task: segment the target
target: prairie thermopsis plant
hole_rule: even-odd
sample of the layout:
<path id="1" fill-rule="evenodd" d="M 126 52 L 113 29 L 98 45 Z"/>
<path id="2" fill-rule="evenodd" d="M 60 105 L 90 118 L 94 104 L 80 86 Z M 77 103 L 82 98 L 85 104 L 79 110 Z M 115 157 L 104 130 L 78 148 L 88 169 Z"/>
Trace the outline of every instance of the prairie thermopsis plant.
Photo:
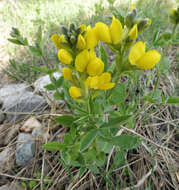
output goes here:
<path id="1" fill-rule="evenodd" d="M 58 60 L 62 63 L 63 67 L 62 71 L 64 79 L 64 91 L 61 92 L 65 97 L 72 111 L 71 114 L 58 117 L 56 121 L 65 126 L 70 128 L 69 132 L 65 134 L 64 143 L 56 142 L 51 142 L 45 145 L 45 149 L 61 150 L 61 155 L 66 165 L 81 166 L 81 175 L 87 168 L 98 174 L 100 167 L 104 166 L 106 162 L 106 154 L 110 152 L 113 146 L 117 146 L 116 160 L 119 156 L 124 159 L 124 151 L 130 149 L 134 148 L 140 144 L 140 139 L 135 136 L 125 134 L 117 135 L 121 124 L 125 125 L 133 116 L 136 110 L 132 113 L 125 104 L 126 85 L 119 83 L 120 79 L 123 74 L 131 71 L 152 69 L 160 61 L 161 57 L 160 53 L 155 50 L 146 50 L 146 43 L 142 41 L 138 40 L 139 34 L 145 30 L 151 23 L 151 19 L 141 19 L 137 17 L 137 11 L 134 5 L 130 7 L 130 11 L 121 23 L 117 16 L 112 16 L 110 27 L 102 22 L 97 22 L 94 27 L 83 24 L 77 29 L 73 23 L 69 29 L 62 27 L 62 35 L 52 34 L 51 39 L 58 50 Z M 98 46 L 100 41 L 111 49 L 115 55 L 115 61 L 108 65 L 107 62 L 107 54 L 104 48 L 100 46 L 100 58 L 97 54 L 99 49 Z M 120 108 L 121 104 L 124 109 Z M 119 166 L 119 163 L 114 163 Z"/>

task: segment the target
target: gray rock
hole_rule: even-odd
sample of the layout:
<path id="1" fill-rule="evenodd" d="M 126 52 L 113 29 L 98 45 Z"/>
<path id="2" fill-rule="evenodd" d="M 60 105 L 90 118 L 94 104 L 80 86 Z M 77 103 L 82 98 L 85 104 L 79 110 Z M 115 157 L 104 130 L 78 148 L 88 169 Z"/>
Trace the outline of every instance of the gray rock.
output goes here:
<path id="1" fill-rule="evenodd" d="M 0 190 L 9 190 L 9 185 L 4 185 L 0 187 Z"/>
<path id="2" fill-rule="evenodd" d="M 3 107 L 2 109 L 7 115 L 6 121 L 9 122 L 13 122 L 18 119 L 25 115 L 33 112 L 37 112 L 41 111 L 46 108 L 46 104 L 47 105 L 45 100 L 42 96 L 36 95 L 34 93 L 26 91 L 24 91 L 23 95 L 22 93 L 10 96 L 7 96 L 3 103 Z"/>
<path id="3" fill-rule="evenodd" d="M 53 95 L 55 91 L 49 91 L 44 88 L 44 86 L 45 86 L 51 83 L 49 76 L 50 75 L 47 75 L 43 76 L 38 79 L 34 82 L 34 88 L 36 93 L 40 93 L 45 97 L 48 104 L 50 105 L 52 100 L 53 102 L 54 100 Z M 61 73 L 57 73 L 57 72 L 52 75 L 57 79 L 59 79 L 62 75 Z M 65 103 L 61 100 L 59 100 L 54 102 L 57 104 L 63 104 Z"/>
<path id="4" fill-rule="evenodd" d="M 32 91 L 32 88 L 28 85 L 25 83 L 22 83 L 18 84 L 10 84 L 6 85 L 0 89 L 0 101 L 3 103 L 6 98 L 10 96 L 13 96 L 18 94 L 22 94 L 26 91 Z"/>
<path id="5" fill-rule="evenodd" d="M 35 141 L 33 139 L 32 135 L 24 133 L 20 133 L 18 137 L 16 148 L 16 164 L 19 166 L 25 166 L 31 162 L 35 154 Z"/>

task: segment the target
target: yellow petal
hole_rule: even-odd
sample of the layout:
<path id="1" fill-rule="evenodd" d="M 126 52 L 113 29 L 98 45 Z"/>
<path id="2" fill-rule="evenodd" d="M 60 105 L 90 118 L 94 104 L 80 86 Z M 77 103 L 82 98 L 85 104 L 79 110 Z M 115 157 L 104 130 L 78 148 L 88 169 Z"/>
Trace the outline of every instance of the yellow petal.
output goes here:
<path id="1" fill-rule="evenodd" d="M 72 86 L 71 88 L 70 86 L 69 93 L 72 98 L 77 98 L 83 95 L 81 93 L 79 89 L 80 88 L 78 88 L 74 86 Z"/>
<path id="2" fill-rule="evenodd" d="M 152 68 L 160 61 L 161 57 L 160 53 L 155 50 L 151 50 L 147 52 L 136 62 L 137 64 L 136 66 L 141 69 L 150 69 Z"/>
<path id="3" fill-rule="evenodd" d="M 72 60 L 73 60 L 71 55 L 68 51 L 64 49 L 60 49 L 58 52 L 58 56 L 59 60 L 64 64 L 68 64 L 66 65 L 71 64 Z"/>
<path id="4" fill-rule="evenodd" d="M 98 89 L 99 77 L 97 76 L 93 77 L 91 77 L 90 84 L 90 88 L 97 89 Z"/>
<path id="5" fill-rule="evenodd" d="M 87 67 L 87 72 L 90 76 L 94 76 L 99 75 L 103 72 L 104 68 L 104 64 L 101 59 L 100 59 L 96 57 L 97 58 L 92 59 L 89 63 Z"/>
<path id="6" fill-rule="evenodd" d="M 113 44 L 117 44 L 120 43 L 121 39 L 122 39 L 123 31 L 122 26 L 119 20 L 117 19 L 113 16 L 111 25 L 109 29 L 110 29 L 110 31 L 112 42 Z"/>
<path id="7" fill-rule="evenodd" d="M 81 50 L 85 48 L 86 47 L 86 43 L 85 40 L 81 34 L 79 34 L 76 47 Z"/>
<path id="8" fill-rule="evenodd" d="M 109 43 L 111 42 L 111 38 L 109 28 L 107 25 L 101 22 L 97 22 L 99 23 L 96 23 L 94 29 L 96 33 L 97 38 L 103 42 L 105 43 Z"/>
<path id="9" fill-rule="evenodd" d="M 72 71 L 68 68 L 63 68 L 62 71 L 64 78 L 68 80 L 72 80 Z"/>
<path id="10" fill-rule="evenodd" d="M 77 55 L 75 61 L 75 66 L 76 70 L 80 72 L 84 72 L 88 64 L 89 60 L 89 53 L 87 49 L 84 50 Z"/>
<path id="11" fill-rule="evenodd" d="M 86 45 L 87 50 L 88 49 L 92 49 L 97 46 L 99 40 L 98 39 L 95 32 L 94 27 L 93 29 L 89 26 L 88 25 L 87 30 L 85 35 Z"/>
<path id="12" fill-rule="evenodd" d="M 115 83 L 107 83 L 102 85 L 98 88 L 101 90 L 107 90 L 113 88 L 115 85 Z"/>
<path id="13" fill-rule="evenodd" d="M 138 31 L 137 24 L 135 24 L 132 28 L 129 33 L 129 37 L 131 41 L 132 40 L 135 41 L 137 37 L 138 33 Z"/>
<path id="14" fill-rule="evenodd" d="M 129 55 L 129 61 L 131 65 L 136 65 L 136 61 L 140 59 L 145 53 L 145 43 L 141 41 L 140 41 L 136 43 L 135 43 L 133 47 L 131 49 Z"/>
<path id="15" fill-rule="evenodd" d="M 90 49 L 89 52 L 89 61 L 95 58 L 96 58 L 96 51 L 95 53 L 94 49 Z"/>

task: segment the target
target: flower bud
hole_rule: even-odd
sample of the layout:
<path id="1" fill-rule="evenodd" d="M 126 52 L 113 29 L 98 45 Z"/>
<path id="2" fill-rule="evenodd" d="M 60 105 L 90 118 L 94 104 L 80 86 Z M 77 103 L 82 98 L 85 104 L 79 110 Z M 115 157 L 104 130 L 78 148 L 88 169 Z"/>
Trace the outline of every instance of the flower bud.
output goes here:
<path id="1" fill-rule="evenodd" d="M 72 35 L 70 37 L 70 41 L 73 45 L 76 41 L 76 37 Z"/>
<path id="2" fill-rule="evenodd" d="M 74 86 L 72 86 L 71 88 L 70 86 L 69 93 L 72 98 L 77 98 L 82 96 L 81 92 L 80 92 L 79 88 L 78 88 Z"/>
<path id="3" fill-rule="evenodd" d="M 145 18 L 147 19 L 143 19 L 138 22 L 138 32 L 141 32 L 151 24 L 151 19 Z"/>
<path id="4" fill-rule="evenodd" d="M 99 23 L 96 23 L 94 28 L 96 35 L 98 39 L 105 43 L 111 43 L 111 38 L 109 28 L 107 25 L 101 22 L 97 22 Z"/>
<path id="5" fill-rule="evenodd" d="M 176 26 L 179 22 L 179 6 L 178 9 L 172 9 L 170 12 L 170 16 L 169 16 L 171 23 L 175 24 Z"/>
<path id="6" fill-rule="evenodd" d="M 66 35 L 67 35 L 68 29 L 64 26 L 62 26 L 61 29 L 63 34 Z"/>
<path id="7" fill-rule="evenodd" d="M 75 25 L 76 24 L 72 23 L 70 25 L 70 32 L 76 31 L 75 30 Z"/>
<path id="8" fill-rule="evenodd" d="M 129 28 L 131 28 L 134 24 L 137 13 L 136 9 L 132 9 L 132 11 L 130 11 L 126 17 L 125 22 L 126 26 Z"/>
<path id="9" fill-rule="evenodd" d="M 71 81 L 72 79 L 72 71 L 68 68 L 63 68 L 62 71 L 64 78 Z"/>
<path id="10" fill-rule="evenodd" d="M 122 39 L 123 31 L 122 26 L 119 20 L 117 19 L 113 16 L 112 18 L 112 22 L 109 29 L 110 30 L 111 40 L 112 38 L 112 43 L 116 45 L 116 44 L 120 43 L 121 39 Z"/>
<path id="11" fill-rule="evenodd" d="M 71 55 L 68 51 L 64 49 L 60 49 L 58 52 L 58 56 L 59 60 L 64 64 L 68 64 L 66 65 L 71 64 L 72 60 L 73 60 Z"/>
<path id="12" fill-rule="evenodd" d="M 136 4 L 132 3 L 129 8 L 130 12 L 131 11 L 134 9 L 136 9 Z"/>
<path id="13" fill-rule="evenodd" d="M 86 44 L 85 40 L 81 34 L 80 35 L 79 33 L 77 42 L 76 47 L 81 50 L 84 49 L 85 49 L 86 45 Z"/>
<path id="14" fill-rule="evenodd" d="M 101 59 L 100 59 L 96 57 L 97 58 L 92 59 L 89 63 L 87 67 L 87 72 L 90 76 L 94 76 L 99 75 L 103 72 L 104 68 L 104 64 Z"/>

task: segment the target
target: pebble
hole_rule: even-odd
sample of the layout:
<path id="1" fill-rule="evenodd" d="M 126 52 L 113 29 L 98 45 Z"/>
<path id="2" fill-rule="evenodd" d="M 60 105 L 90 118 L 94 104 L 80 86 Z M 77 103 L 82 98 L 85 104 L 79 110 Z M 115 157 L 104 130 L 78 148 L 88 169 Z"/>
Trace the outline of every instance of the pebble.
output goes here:
<path id="1" fill-rule="evenodd" d="M 19 166 L 25 166 L 31 162 L 35 154 L 35 141 L 34 141 L 32 136 L 31 134 L 21 133 L 20 133 L 17 140 L 16 151 L 16 164 Z"/>

